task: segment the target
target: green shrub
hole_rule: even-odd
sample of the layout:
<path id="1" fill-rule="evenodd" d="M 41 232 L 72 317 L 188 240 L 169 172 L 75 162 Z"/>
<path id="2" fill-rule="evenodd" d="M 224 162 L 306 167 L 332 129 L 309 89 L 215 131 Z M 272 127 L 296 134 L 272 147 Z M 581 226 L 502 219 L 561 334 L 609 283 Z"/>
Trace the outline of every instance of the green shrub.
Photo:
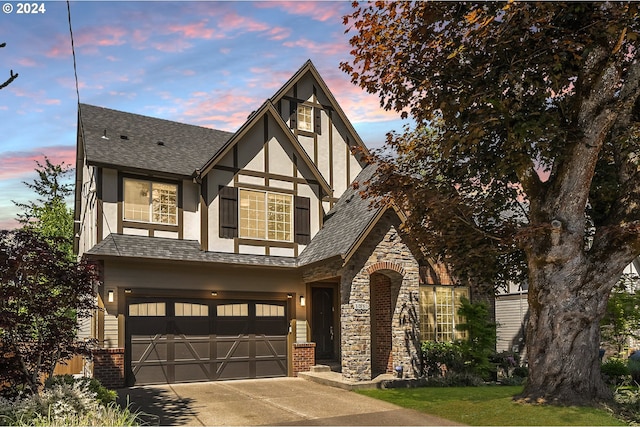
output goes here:
<path id="1" fill-rule="evenodd" d="M 525 366 L 519 366 L 515 367 L 512 373 L 512 376 L 517 377 L 523 378 L 527 378 L 529 374 L 528 368 Z"/>
<path id="2" fill-rule="evenodd" d="M 619 384 L 625 379 L 623 378 L 631 374 L 626 362 L 623 359 L 613 358 L 609 358 L 606 362 L 602 363 L 601 368 L 601 372 L 606 383 L 614 385 Z"/>
<path id="3" fill-rule="evenodd" d="M 448 372 L 464 372 L 466 368 L 465 363 L 466 358 L 463 348 L 459 342 L 444 342 L 424 341 L 422 347 L 424 370 L 427 377 L 439 377 Z"/>
<path id="4" fill-rule="evenodd" d="M 632 379 L 636 384 L 640 385 L 640 361 L 638 360 L 629 359 L 628 362 L 627 366 L 628 370 L 628 374 L 631 375 Z"/>
<path id="5" fill-rule="evenodd" d="M 64 384 L 72 386 L 77 383 L 79 383 L 84 387 L 85 387 L 91 392 L 95 394 L 97 400 L 105 406 L 116 401 L 117 394 L 114 390 L 110 390 L 103 386 L 97 379 L 84 377 L 80 378 L 76 378 L 71 375 L 56 375 L 46 380 L 45 384 L 45 388 L 50 388 L 54 386 Z"/>

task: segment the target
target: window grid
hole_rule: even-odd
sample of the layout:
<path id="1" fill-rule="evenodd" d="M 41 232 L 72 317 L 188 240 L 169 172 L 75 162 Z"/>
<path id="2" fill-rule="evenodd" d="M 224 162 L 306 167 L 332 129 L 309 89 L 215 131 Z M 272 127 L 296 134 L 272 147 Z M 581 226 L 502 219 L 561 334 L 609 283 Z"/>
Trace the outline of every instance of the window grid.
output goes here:
<path id="1" fill-rule="evenodd" d="M 466 332 L 456 330 L 457 325 L 464 322 L 464 318 L 458 315 L 457 312 L 461 304 L 461 297 L 469 298 L 469 292 L 468 288 L 448 286 L 424 286 L 420 288 L 420 327 L 423 340 L 443 342 L 466 338 Z"/>
<path id="2" fill-rule="evenodd" d="M 177 185 L 132 179 L 124 179 L 124 220 L 158 223 L 173 225 L 177 225 Z"/>
<path id="3" fill-rule="evenodd" d="M 299 105 L 298 108 L 297 119 L 298 117 L 298 129 L 300 130 L 307 131 L 311 132 L 313 128 L 312 125 L 312 107 L 304 105 Z"/>
<path id="4" fill-rule="evenodd" d="M 248 304 L 226 304 L 222 305 L 217 305 L 217 316 L 222 317 L 244 317 L 248 316 Z"/>
<path id="5" fill-rule="evenodd" d="M 256 316 L 261 317 L 284 317 L 285 313 L 284 306 L 279 305 L 267 304 L 256 304 Z"/>
<path id="6" fill-rule="evenodd" d="M 239 235 L 243 238 L 263 239 L 292 242 L 292 228 L 293 218 L 292 214 L 293 208 L 292 196 L 288 195 L 273 193 L 250 190 L 240 190 L 240 207 L 239 216 L 240 230 Z"/>
<path id="7" fill-rule="evenodd" d="M 189 303 L 175 303 L 175 317 L 207 317 L 209 314 L 208 305 Z"/>
<path id="8" fill-rule="evenodd" d="M 149 303 L 129 304 L 129 316 L 135 317 L 166 316 L 166 307 L 164 302 L 160 302 L 156 303 Z"/>

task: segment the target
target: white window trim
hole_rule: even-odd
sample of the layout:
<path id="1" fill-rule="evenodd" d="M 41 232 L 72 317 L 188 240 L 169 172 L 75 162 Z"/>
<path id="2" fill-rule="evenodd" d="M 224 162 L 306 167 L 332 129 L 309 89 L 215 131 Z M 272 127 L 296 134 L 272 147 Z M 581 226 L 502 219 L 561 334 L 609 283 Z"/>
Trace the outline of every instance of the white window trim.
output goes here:
<path id="1" fill-rule="evenodd" d="M 297 129 L 302 131 L 309 132 L 313 132 L 314 128 L 314 111 L 313 107 L 305 104 L 299 104 L 296 111 L 297 117 Z M 301 120 L 301 116 L 300 111 L 301 108 L 309 109 L 309 128 L 302 128 L 302 123 L 308 123 L 305 121 Z"/>

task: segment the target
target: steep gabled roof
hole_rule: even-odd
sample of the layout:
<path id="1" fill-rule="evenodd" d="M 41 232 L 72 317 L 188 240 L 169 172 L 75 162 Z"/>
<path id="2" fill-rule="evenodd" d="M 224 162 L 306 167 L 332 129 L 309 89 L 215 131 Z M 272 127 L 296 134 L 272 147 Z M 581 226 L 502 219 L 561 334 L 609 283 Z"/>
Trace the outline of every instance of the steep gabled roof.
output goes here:
<path id="1" fill-rule="evenodd" d="M 321 90 L 325 93 L 331 104 L 331 106 L 336 112 L 354 138 L 355 143 L 362 149 L 364 153 L 369 153 L 368 149 L 351 123 L 337 101 L 327 85 L 310 59 L 308 59 L 303 65 L 270 99 L 273 104 L 277 104 L 278 101 L 283 98 L 288 91 L 308 72 L 313 76 L 320 86 Z"/>
<path id="2" fill-rule="evenodd" d="M 387 209 L 383 207 L 377 208 L 370 206 L 372 199 L 363 199 L 359 193 L 360 191 L 350 186 L 343 194 L 326 216 L 323 226 L 313 238 L 300 255 L 298 261 L 298 266 L 306 265 L 338 256 L 347 260 L 358 245 L 367 234 L 369 229 L 373 226 Z M 370 179 L 376 171 L 376 165 L 372 164 L 364 168 L 356 178 L 355 181 L 362 183 Z"/>
<path id="3" fill-rule="evenodd" d="M 191 125 L 80 103 L 81 126 L 84 136 L 85 151 L 88 163 L 93 165 L 122 168 L 131 170 L 150 171 L 176 175 L 190 176 L 217 152 L 234 133 Z"/>
<path id="4" fill-rule="evenodd" d="M 299 158 L 307 165 L 322 188 L 326 195 L 332 195 L 332 189 L 293 133 L 291 131 L 270 101 L 266 101 L 258 110 L 251 114 L 247 121 L 243 125 L 218 151 L 203 167 L 199 176 L 204 176 L 241 140 L 252 127 L 258 124 L 265 115 L 271 116 L 284 133 L 300 157 Z"/>

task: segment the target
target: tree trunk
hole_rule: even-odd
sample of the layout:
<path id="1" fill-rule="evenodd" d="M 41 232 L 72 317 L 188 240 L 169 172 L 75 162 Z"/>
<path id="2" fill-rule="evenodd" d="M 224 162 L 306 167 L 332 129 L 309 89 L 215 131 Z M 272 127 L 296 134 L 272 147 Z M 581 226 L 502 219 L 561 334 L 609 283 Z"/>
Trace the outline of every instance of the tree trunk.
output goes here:
<path id="1" fill-rule="evenodd" d="M 532 403 L 545 403 L 567 405 L 592 405 L 612 399 L 612 395 L 601 376 L 599 355 L 600 339 L 600 321 L 606 309 L 610 283 L 598 282 L 598 275 L 590 273 L 588 262 L 580 254 L 571 259 L 566 259 L 561 263 L 529 264 L 529 291 L 528 295 L 530 314 L 526 337 L 527 355 L 529 363 L 529 377 L 521 397 Z M 607 282 L 613 281 L 608 277 Z"/>

